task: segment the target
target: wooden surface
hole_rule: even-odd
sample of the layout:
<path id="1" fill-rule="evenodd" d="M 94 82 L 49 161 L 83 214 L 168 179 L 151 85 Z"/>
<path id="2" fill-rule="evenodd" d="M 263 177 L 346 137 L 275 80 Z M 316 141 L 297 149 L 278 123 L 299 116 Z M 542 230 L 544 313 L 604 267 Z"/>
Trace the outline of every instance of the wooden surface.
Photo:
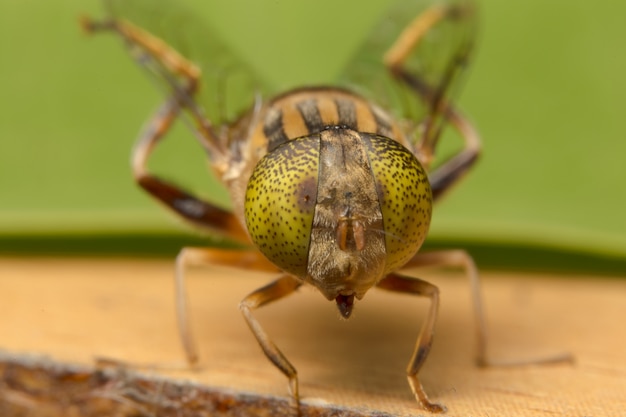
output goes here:
<path id="1" fill-rule="evenodd" d="M 41 382 L 34 391 L 14 384 L 12 377 L 35 381 L 24 364 L 32 363 L 47 371 L 36 357 L 45 355 L 56 363 L 82 365 L 77 373 L 95 384 L 90 368 L 98 355 L 140 364 L 155 364 L 140 371 L 144 378 L 182 385 L 181 398 L 199 386 L 232 396 L 230 403 L 258 397 L 286 405 L 286 379 L 266 360 L 243 321 L 237 307 L 240 299 L 272 278 L 266 274 L 223 268 L 197 268 L 188 273 L 193 327 L 199 344 L 202 370 L 186 371 L 175 322 L 173 295 L 173 262 L 160 260 L 0 258 L 0 377 L 0 410 L 10 410 L 17 415 L 39 415 L 37 397 L 51 387 Z M 467 281 L 454 272 L 413 271 L 441 287 L 442 303 L 433 350 L 422 372 L 423 385 L 433 400 L 446 404 L 449 416 L 624 416 L 626 408 L 626 280 L 599 277 L 553 276 L 491 272 L 482 274 L 490 334 L 490 350 L 494 358 L 517 358 L 569 351 L 577 357 L 576 365 L 566 365 L 479 369 L 473 363 L 475 337 Z M 334 305 L 312 290 L 304 289 L 289 298 L 259 311 L 257 317 L 299 371 L 303 401 L 319 414 L 372 415 L 424 415 L 412 397 L 403 373 L 427 306 L 426 300 L 373 290 L 357 306 L 350 321 L 341 321 Z M 129 408 L 137 399 L 124 390 L 102 378 L 102 384 L 108 386 L 106 397 Z M 157 403 L 172 393 L 161 386 L 143 399 Z M 80 415 L 69 399 L 53 410 L 74 410 L 66 415 Z M 136 410 L 135 415 L 158 415 L 145 406 Z M 90 398 L 105 396 L 100 388 Z M 65 380 L 80 381 L 66 372 Z M 343 407 L 341 412 L 332 409 L 332 405 Z"/>

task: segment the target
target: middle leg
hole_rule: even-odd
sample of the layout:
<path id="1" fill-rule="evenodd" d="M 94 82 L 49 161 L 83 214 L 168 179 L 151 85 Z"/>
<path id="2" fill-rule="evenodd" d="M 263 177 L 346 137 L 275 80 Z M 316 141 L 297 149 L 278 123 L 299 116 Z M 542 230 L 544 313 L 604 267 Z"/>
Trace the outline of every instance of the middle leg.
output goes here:
<path id="1" fill-rule="evenodd" d="M 252 269 L 261 271 L 278 272 L 279 270 L 272 264 L 257 250 L 239 250 L 212 248 L 184 247 L 179 253 L 176 259 L 175 288 L 175 299 L 178 329 L 187 360 L 190 365 L 197 364 L 199 357 L 195 340 L 191 331 L 185 277 L 186 269 L 192 266 L 217 265 L 235 267 L 243 269 Z"/>

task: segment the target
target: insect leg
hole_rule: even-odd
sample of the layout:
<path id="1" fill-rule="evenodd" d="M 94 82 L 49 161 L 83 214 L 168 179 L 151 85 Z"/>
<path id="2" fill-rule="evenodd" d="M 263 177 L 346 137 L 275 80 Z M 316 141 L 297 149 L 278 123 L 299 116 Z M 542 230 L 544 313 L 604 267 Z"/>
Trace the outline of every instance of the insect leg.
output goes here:
<path id="1" fill-rule="evenodd" d="M 560 354 L 539 358 L 534 358 L 518 360 L 498 360 L 490 359 L 487 353 L 487 326 L 484 312 L 480 280 L 478 270 L 473 259 L 468 253 L 463 250 L 444 250 L 429 252 L 419 253 L 403 268 L 412 267 L 450 267 L 462 269 L 469 279 L 472 301 L 476 323 L 477 346 L 476 359 L 477 364 L 482 367 L 493 366 L 516 366 L 532 364 L 571 362 L 573 357 L 569 354 Z"/>
<path id="2" fill-rule="evenodd" d="M 435 201 L 439 198 L 463 177 L 475 163 L 480 155 L 481 147 L 481 143 L 479 135 L 470 122 L 465 119 L 461 114 L 452 107 L 448 107 L 446 111 L 446 117 L 451 124 L 459 131 L 464 141 L 464 148 L 458 153 L 444 162 L 430 173 L 429 176 L 433 198 Z"/>
<path id="3" fill-rule="evenodd" d="M 277 268 L 267 260 L 257 250 L 239 250 L 212 248 L 184 247 L 179 253 L 176 259 L 175 288 L 176 299 L 175 297 L 178 326 L 181 339 L 188 363 L 193 364 L 197 363 L 198 357 L 196 346 L 191 330 L 188 312 L 187 292 L 185 282 L 185 271 L 189 266 L 218 265 L 273 272 L 278 272 Z"/>
<path id="4" fill-rule="evenodd" d="M 429 174 L 433 196 L 435 200 L 466 173 L 476 160 L 480 152 L 480 137 L 473 127 L 452 105 L 446 96 L 447 91 L 458 76 L 468 59 L 473 45 L 471 41 L 461 42 L 444 71 L 442 78 L 436 86 L 431 85 L 418 74 L 406 68 L 405 63 L 425 35 L 438 24 L 447 19 L 463 19 L 473 12 L 471 4 L 457 4 L 449 5 L 435 4 L 414 19 L 402 33 L 385 55 L 384 62 L 390 72 L 419 96 L 428 106 L 428 115 L 423 126 L 422 136 L 415 149 L 416 156 L 426 167 L 430 166 L 444 122 L 449 122 L 458 130 L 464 141 L 464 149 Z"/>
<path id="5" fill-rule="evenodd" d="M 137 183 L 145 190 L 175 212 L 196 225 L 213 230 L 240 242 L 249 242 L 247 233 L 234 215 L 230 212 L 205 201 L 185 190 L 150 173 L 147 168 L 148 159 L 155 147 L 170 127 L 177 116 L 180 108 L 176 99 L 172 97 L 165 102 L 148 123 L 139 137 L 133 150 L 132 163 L 133 174 Z"/>
<path id="6" fill-rule="evenodd" d="M 415 349 L 407 368 L 407 376 L 409 384 L 416 398 L 421 405 L 430 412 L 437 413 L 443 412 L 446 410 L 444 406 L 431 402 L 428 398 L 418 378 L 418 374 L 428 355 L 432 346 L 434 331 L 434 326 L 437 318 L 439 303 L 439 291 L 437 287 L 430 283 L 417 278 L 411 278 L 392 273 L 377 284 L 378 287 L 387 290 L 424 296 L 430 298 L 431 302 L 428 314 L 417 339 Z"/>
<path id="7" fill-rule="evenodd" d="M 197 133 L 201 143 L 214 159 L 224 155 L 225 151 L 211 123 L 205 116 L 193 98 L 198 88 L 201 73 L 200 69 L 159 38 L 125 20 L 117 19 L 113 17 L 100 21 L 95 21 L 83 16 L 80 23 L 86 33 L 92 33 L 102 31 L 114 31 L 124 40 L 137 63 L 164 81 L 170 87 L 180 106 L 186 109 L 191 117 L 195 122 Z"/>
<path id="8" fill-rule="evenodd" d="M 218 142 L 210 124 L 201 114 L 192 98 L 197 89 L 200 73 L 199 69 L 158 38 L 128 22 L 112 18 L 101 21 L 94 21 L 83 17 L 81 24 L 88 33 L 99 31 L 112 31 L 117 33 L 125 40 L 132 52 L 136 54 L 139 63 L 157 72 L 173 89 L 172 94 L 150 120 L 137 141 L 133 153 L 132 166 L 135 179 L 142 188 L 187 220 L 199 226 L 215 230 L 229 237 L 242 242 L 249 242 L 247 233 L 233 214 L 201 199 L 182 189 L 149 173 L 147 169 L 147 161 L 155 146 L 167 132 L 180 113 L 181 108 L 187 109 L 196 121 L 200 138 L 204 139 L 203 144 L 214 156 L 221 153 Z M 147 55 L 158 64 L 158 68 L 154 68 L 144 61 Z M 178 78 L 185 80 L 182 86 Z"/>
<path id="9" fill-rule="evenodd" d="M 427 267 L 431 266 L 440 267 L 448 267 L 461 268 L 469 279 L 472 301 L 476 323 L 477 343 L 476 361 L 482 367 L 487 364 L 486 353 L 487 334 L 486 323 L 481 292 L 480 280 L 478 270 L 472 257 L 466 252 L 462 250 L 446 250 L 444 251 L 438 251 L 419 253 L 404 267 Z"/>
<path id="10" fill-rule="evenodd" d="M 289 386 L 290 392 L 297 405 L 299 404 L 299 398 L 297 372 L 295 368 L 273 342 L 252 314 L 252 310 L 284 297 L 291 294 L 302 284 L 290 275 L 285 274 L 276 280 L 265 286 L 253 292 L 244 298 L 240 304 L 240 308 L 249 327 L 256 338 L 266 356 L 289 380 Z"/>

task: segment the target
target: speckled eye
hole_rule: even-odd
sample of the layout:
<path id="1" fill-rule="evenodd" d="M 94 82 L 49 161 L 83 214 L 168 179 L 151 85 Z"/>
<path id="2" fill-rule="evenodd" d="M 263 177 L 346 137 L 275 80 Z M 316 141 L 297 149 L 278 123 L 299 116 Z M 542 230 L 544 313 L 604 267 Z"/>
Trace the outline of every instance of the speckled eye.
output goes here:
<path id="1" fill-rule="evenodd" d="M 385 275 L 403 266 L 417 251 L 425 239 L 430 224 L 432 197 L 426 173 L 414 155 L 399 143 L 389 138 L 367 133 L 329 130 L 320 133 L 286 142 L 270 152 L 257 164 L 248 184 L 245 203 L 245 213 L 248 230 L 254 243 L 266 257 L 283 270 L 314 283 L 320 288 L 332 287 L 333 282 L 343 283 L 350 276 L 363 274 L 372 276 L 363 280 L 363 286 L 368 288 Z"/>
<path id="2" fill-rule="evenodd" d="M 412 153 L 398 142 L 382 136 L 372 136 L 368 142 L 369 146 L 368 156 L 376 182 L 385 233 L 386 259 L 385 272 L 389 273 L 401 267 L 409 261 L 419 249 L 425 239 L 429 229 L 432 212 L 432 195 L 426 171 Z"/>
<path id="3" fill-rule="evenodd" d="M 309 247 L 317 195 L 319 156 L 320 143 L 318 134 L 293 140 L 283 144 L 263 157 L 256 167 L 248 182 L 245 200 L 245 215 L 247 228 L 254 243 L 264 255 L 280 268 L 302 278 L 306 275 Z"/>

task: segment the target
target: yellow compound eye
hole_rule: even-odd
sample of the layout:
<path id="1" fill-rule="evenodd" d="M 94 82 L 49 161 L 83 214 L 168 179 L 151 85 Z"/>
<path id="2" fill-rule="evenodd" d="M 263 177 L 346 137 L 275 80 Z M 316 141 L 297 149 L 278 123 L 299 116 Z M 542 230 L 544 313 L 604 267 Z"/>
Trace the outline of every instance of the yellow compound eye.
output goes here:
<path id="1" fill-rule="evenodd" d="M 309 279 L 323 291 L 325 286 L 342 285 L 341 281 L 355 274 L 372 275 L 360 278 L 368 288 L 388 273 L 402 267 L 417 251 L 423 243 L 430 225 L 432 197 L 426 172 L 413 154 L 399 143 L 389 138 L 367 133 L 350 133 L 331 130 L 286 142 L 263 157 L 251 175 L 246 192 L 245 207 L 246 226 L 254 243 L 266 257 L 280 268 L 305 280 Z"/>
<path id="2" fill-rule="evenodd" d="M 247 228 L 254 243 L 264 255 L 281 269 L 302 278 L 306 277 L 309 248 L 317 195 L 319 156 L 320 141 L 318 134 L 289 141 L 264 156 L 255 168 L 248 183 L 245 201 L 245 215 Z"/>
<path id="3" fill-rule="evenodd" d="M 380 136 L 372 136 L 368 142 L 369 148 L 368 156 L 377 187 L 385 234 L 386 258 L 385 274 L 391 272 L 401 267 L 409 261 L 419 249 L 425 239 L 429 229 L 432 211 L 432 193 L 426 172 L 414 155 L 402 145 L 391 139 Z"/>

